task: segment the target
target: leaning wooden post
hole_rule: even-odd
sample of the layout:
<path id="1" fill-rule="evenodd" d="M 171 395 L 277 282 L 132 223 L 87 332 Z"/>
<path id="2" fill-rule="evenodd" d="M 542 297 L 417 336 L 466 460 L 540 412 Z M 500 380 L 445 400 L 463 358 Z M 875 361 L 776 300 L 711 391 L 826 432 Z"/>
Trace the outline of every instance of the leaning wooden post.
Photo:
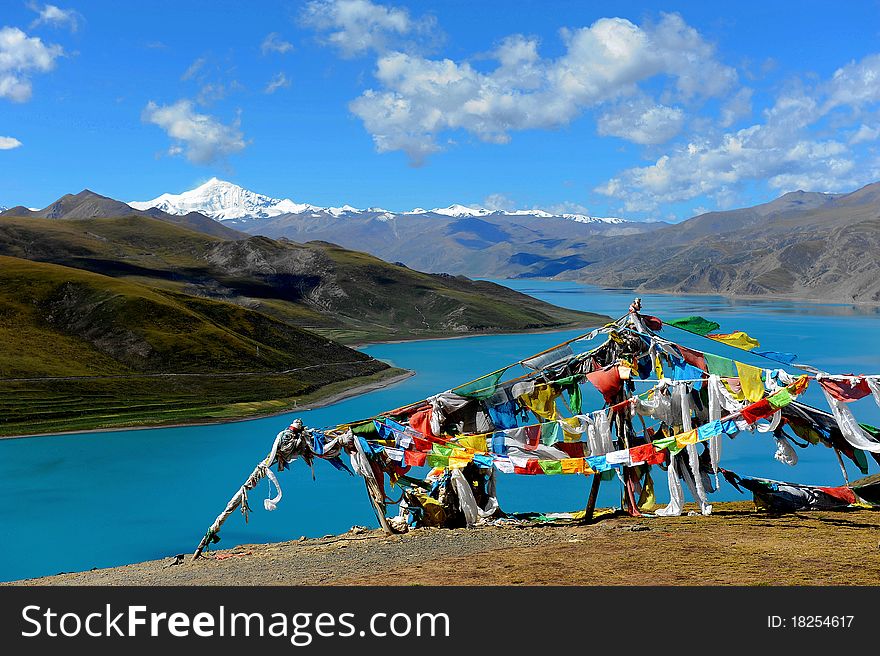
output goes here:
<path id="1" fill-rule="evenodd" d="M 842 472 L 846 485 L 849 486 L 850 484 L 843 459 L 842 460 L 841 454 L 838 448 L 834 446 L 834 450 Z"/>
<path id="2" fill-rule="evenodd" d="M 589 523 L 592 521 L 600 485 L 601 483 L 601 472 L 596 472 L 593 476 L 593 478 L 587 504 L 585 511 L 585 515 L 584 522 Z"/>
<path id="3" fill-rule="evenodd" d="M 192 561 L 198 559 L 203 551 L 216 536 L 221 526 L 228 518 L 242 503 L 248 490 L 254 489 L 259 481 L 265 477 L 269 467 L 275 462 L 278 447 L 281 438 L 279 433 L 269 454 L 255 469 L 229 501 L 223 511 L 217 517 L 200 542 L 192 557 Z"/>
<path id="4" fill-rule="evenodd" d="M 380 499 L 381 492 L 375 479 L 371 480 L 365 476 L 364 479 L 369 498 L 381 527 L 387 536 L 394 534 L 385 515 L 385 506 L 384 499 Z"/>

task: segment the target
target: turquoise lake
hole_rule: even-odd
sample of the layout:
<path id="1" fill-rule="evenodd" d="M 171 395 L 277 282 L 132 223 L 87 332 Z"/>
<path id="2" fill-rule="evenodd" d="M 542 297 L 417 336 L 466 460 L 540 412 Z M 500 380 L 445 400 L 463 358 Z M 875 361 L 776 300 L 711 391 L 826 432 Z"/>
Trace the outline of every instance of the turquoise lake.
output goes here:
<path id="1" fill-rule="evenodd" d="M 270 448 L 275 435 L 293 419 L 291 415 L 217 425 L 0 440 L 0 552 L 0 581 L 124 564 L 191 552 L 225 503 Z M 642 295 L 644 312 L 666 319 L 696 314 L 719 321 L 722 331 L 744 330 L 761 341 L 762 349 L 795 352 L 801 361 L 833 373 L 880 373 L 880 316 L 876 309 L 829 304 L 655 295 Z M 368 416 L 437 393 L 577 335 L 581 330 L 549 334 L 493 336 L 369 346 L 363 350 L 371 355 L 416 372 L 416 376 L 392 387 L 299 414 L 308 425 L 320 427 Z M 224 525 L 218 547 L 319 536 L 347 531 L 352 525 L 377 525 L 361 481 L 318 461 L 313 482 L 309 468 L 299 461 L 279 476 L 284 495 L 276 512 L 264 512 L 261 501 L 268 494 L 265 482 L 250 494 L 252 513 L 248 525 L 238 512 Z M 738 473 L 813 484 L 840 485 L 843 479 L 833 451 L 820 446 L 796 450 L 801 462 L 792 468 L 775 461 L 773 439 L 762 435 L 743 434 L 723 444 L 722 465 Z M 564 511 L 584 508 L 590 480 L 581 476 L 503 476 L 499 474 L 499 499 L 507 511 Z M 555 304 L 617 316 L 626 313 L 633 293 L 602 290 L 565 282 L 505 281 L 506 285 Z M 676 341 L 767 368 L 775 364 L 668 328 L 662 334 Z M 859 421 L 878 424 L 880 411 L 869 396 L 851 406 Z M 602 485 L 599 506 L 613 506 L 619 502 L 620 486 L 614 481 Z M 748 500 L 725 483 L 712 500 Z M 803 400 L 827 410 L 820 392 L 810 388 Z M 585 409 L 601 408 L 600 396 L 592 391 L 585 394 Z M 659 501 L 666 501 L 664 474 L 655 477 Z M 862 476 L 853 465 L 847 466 L 851 480 Z M 871 474 L 879 470 L 872 460 Z"/>

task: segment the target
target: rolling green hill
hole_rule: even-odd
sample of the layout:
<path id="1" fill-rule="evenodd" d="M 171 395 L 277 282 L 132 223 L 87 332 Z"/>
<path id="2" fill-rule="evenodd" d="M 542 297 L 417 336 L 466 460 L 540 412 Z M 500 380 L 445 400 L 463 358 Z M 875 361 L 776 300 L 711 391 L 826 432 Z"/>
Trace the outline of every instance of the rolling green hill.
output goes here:
<path id="1" fill-rule="evenodd" d="M 11 434 L 241 416 L 289 407 L 291 401 L 346 384 L 371 381 L 400 372 L 349 348 L 256 311 L 233 304 L 191 296 L 63 266 L 0 256 L 0 433 Z"/>
<path id="2" fill-rule="evenodd" d="M 0 254 L 64 265 L 196 296 L 230 302 L 272 315 L 282 321 L 321 332 L 343 341 L 358 342 L 496 332 L 561 329 L 604 323 L 606 317 L 556 307 L 495 284 L 442 274 L 425 274 L 361 253 L 322 242 L 303 244 L 260 237 L 230 240 L 196 232 L 145 216 L 66 220 L 0 216 Z"/>

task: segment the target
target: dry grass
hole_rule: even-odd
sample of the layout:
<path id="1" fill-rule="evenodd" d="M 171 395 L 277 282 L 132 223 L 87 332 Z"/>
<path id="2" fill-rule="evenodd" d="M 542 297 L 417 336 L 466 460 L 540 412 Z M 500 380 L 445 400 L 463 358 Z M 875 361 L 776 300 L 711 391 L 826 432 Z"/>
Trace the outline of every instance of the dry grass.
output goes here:
<path id="1" fill-rule="evenodd" d="M 38 579 L 27 583 L 41 585 L 250 585 L 280 584 L 377 585 L 773 585 L 880 585 L 880 513 L 866 509 L 841 512 L 809 512 L 776 517 L 755 513 L 750 502 L 716 504 L 716 512 L 710 517 L 648 518 L 613 517 L 592 525 L 542 526 L 528 528 L 426 529 L 399 536 L 383 536 L 379 531 L 313 540 L 245 546 L 214 554 L 224 557 L 170 566 L 168 560 Z"/>

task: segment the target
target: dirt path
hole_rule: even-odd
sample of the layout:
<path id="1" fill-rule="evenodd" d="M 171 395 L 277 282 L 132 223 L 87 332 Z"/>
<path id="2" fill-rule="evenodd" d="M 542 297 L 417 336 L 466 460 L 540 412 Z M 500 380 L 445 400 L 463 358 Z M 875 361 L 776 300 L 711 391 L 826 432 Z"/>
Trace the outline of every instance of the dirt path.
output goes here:
<path id="1" fill-rule="evenodd" d="M 750 502 L 718 504 L 712 517 L 640 518 L 618 516 L 587 526 L 490 527 L 467 530 L 424 529 L 388 538 L 378 531 L 291 542 L 244 546 L 211 554 L 211 558 L 191 563 L 188 556 L 175 566 L 173 558 L 84 573 L 66 574 L 20 582 L 31 585 L 474 585 L 729 585 L 880 585 L 880 512 L 865 510 L 841 512 L 813 512 L 775 517 L 755 513 Z"/>

